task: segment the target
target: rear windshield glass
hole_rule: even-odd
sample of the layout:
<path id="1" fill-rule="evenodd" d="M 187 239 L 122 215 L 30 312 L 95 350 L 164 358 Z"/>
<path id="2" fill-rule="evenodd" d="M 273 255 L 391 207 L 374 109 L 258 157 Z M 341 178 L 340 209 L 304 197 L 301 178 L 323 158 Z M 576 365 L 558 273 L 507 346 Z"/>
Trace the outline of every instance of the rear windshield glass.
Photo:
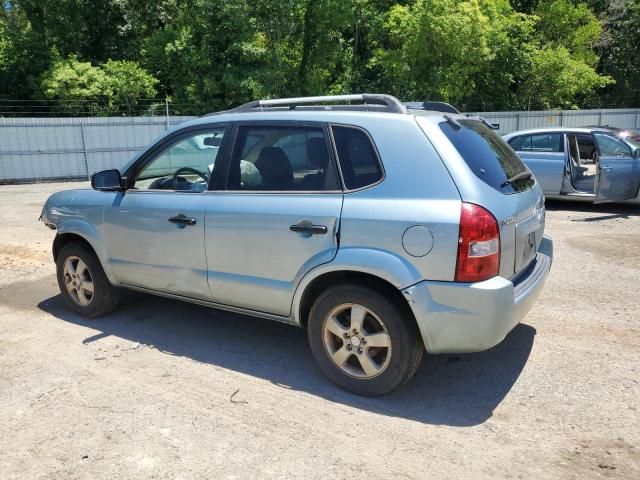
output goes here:
<path id="1" fill-rule="evenodd" d="M 481 121 L 468 119 L 444 122 L 440 123 L 440 128 L 445 134 L 455 147 L 461 156 L 477 177 L 490 186 L 499 191 L 506 194 L 521 192 L 531 188 L 534 183 L 533 179 L 522 179 L 509 182 L 507 181 L 518 174 L 529 171 L 520 159 L 498 134 L 486 126 Z"/>

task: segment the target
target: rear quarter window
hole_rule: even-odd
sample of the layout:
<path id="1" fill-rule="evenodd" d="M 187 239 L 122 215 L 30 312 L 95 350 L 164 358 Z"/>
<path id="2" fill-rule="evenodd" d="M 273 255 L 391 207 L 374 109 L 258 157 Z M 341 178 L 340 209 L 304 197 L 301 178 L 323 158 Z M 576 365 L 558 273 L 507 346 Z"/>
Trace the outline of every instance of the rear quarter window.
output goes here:
<path id="1" fill-rule="evenodd" d="M 376 183 L 382 179 L 383 173 L 375 148 L 372 144 L 368 135 L 363 131 L 358 128 L 341 126 L 333 126 L 332 128 L 337 154 L 346 188 L 350 190 L 362 188 Z"/>
<path id="2" fill-rule="evenodd" d="M 508 179 L 527 170 L 526 166 L 504 140 L 480 121 L 470 119 L 454 120 L 439 123 L 440 128 L 454 146 L 462 158 L 477 177 L 488 185 L 504 194 L 516 193 L 530 189 L 536 183 L 532 178 L 514 181 L 507 184 Z"/>

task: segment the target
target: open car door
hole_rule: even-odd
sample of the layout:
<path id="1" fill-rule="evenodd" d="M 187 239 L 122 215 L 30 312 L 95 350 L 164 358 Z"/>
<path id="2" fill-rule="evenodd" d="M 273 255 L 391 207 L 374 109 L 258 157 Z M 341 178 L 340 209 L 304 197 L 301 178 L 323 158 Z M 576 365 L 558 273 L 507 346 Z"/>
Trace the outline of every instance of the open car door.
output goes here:
<path id="1" fill-rule="evenodd" d="M 638 156 L 639 150 L 632 151 L 631 147 L 621 140 L 609 134 L 594 132 L 599 152 L 597 189 L 595 203 L 616 202 L 636 198 L 640 188 L 640 160 Z"/>

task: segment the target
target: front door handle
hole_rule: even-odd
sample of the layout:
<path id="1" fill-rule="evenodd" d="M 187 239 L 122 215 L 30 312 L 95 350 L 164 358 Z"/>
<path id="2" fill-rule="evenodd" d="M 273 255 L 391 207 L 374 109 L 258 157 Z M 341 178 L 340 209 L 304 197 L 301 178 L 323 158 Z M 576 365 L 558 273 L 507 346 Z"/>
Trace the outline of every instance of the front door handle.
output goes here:
<path id="1" fill-rule="evenodd" d="M 311 235 L 316 234 L 325 234 L 328 232 L 328 228 L 323 225 L 316 225 L 311 222 L 307 220 L 303 220 L 296 224 L 290 226 L 289 229 L 294 232 L 307 234 Z"/>
<path id="2" fill-rule="evenodd" d="M 178 224 L 179 228 L 183 228 L 186 226 L 192 226 L 196 224 L 196 219 L 194 218 L 188 217 L 183 214 L 177 214 L 177 215 L 169 218 L 168 221 L 171 223 Z"/>
<path id="3" fill-rule="evenodd" d="M 604 172 L 609 172 L 613 171 L 613 168 L 608 166 L 605 166 L 601 168 Z"/>

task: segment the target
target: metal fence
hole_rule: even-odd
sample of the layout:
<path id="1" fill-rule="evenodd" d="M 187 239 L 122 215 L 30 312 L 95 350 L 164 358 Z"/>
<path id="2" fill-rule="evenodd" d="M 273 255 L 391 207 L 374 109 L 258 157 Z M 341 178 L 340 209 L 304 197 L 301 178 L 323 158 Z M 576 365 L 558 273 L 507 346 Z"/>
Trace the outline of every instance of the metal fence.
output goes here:
<path id="1" fill-rule="evenodd" d="M 86 117 L 82 118 L 0 118 L 0 183 L 26 182 L 59 179 L 86 179 L 93 172 L 109 168 L 119 168 L 151 141 L 170 127 L 194 117 Z M 624 128 L 640 128 L 640 109 L 543 111 L 515 112 L 477 112 L 490 122 L 499 125 L 498 133 L 504 134 L 522 129 L 557 126 L 609 125 Z"/>
<path id="2" fill-rule="evenodd" d="M 622 128 L 640 128 L 640 109 L 602 109 L 598 110 L 581 110 L 547 111 L 499 112 L 476 112 L 475 114 L 483 116 L 488 121 L 499 126 L 498 133 L 505 134 L 515 131 L 536 128 L 555 127 L 559 126 L 570 127 L 595 126 L 610 126 Z"/>
<path id="3" fill-rule="evenodd" d="M 88 117 L 84 118 L 0 118 L 0 183 L 6 183 L 63 179 L 87 179 L 92 172 L 110 168 L 120 168 L 148 143 L 172 126 L 193 117 Z"/>

